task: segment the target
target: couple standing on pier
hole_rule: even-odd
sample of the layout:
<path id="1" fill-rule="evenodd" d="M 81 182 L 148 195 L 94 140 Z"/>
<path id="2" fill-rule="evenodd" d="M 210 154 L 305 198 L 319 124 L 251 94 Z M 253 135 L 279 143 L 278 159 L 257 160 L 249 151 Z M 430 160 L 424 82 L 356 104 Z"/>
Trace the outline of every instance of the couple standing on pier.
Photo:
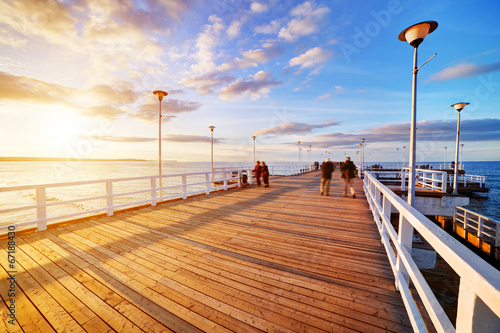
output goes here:
<path id="1" fill-rule="evenodd" d="M 260 181 L 261 175 L 264 183 L 264 187 L 269 187 L 269 172 L 268 167 L 263 160 L 261 163 L 260 161 L 256 161 L 256 164 L 252 172 L 256 178 L 257 186 L 261 186 L 261 179 Z"/>
<path id="2" fill-rule="evenodd" d="M 350 157 L 346 157 L 346 162 L 341 165 L 341 175 L 344 180 L 344 190 L 342 196 L 347 196 L 348 187 L 350 190 L 353 198 L 356 198 L 354 189 L 352 185 L 352 180 L 355 176 L 356 168 L 354 164 L 350 159 Z M 335 167 L 328 157 L 325 162 L 321 165 L 321 169 L 322 175 L 320 189 L 320 195 L 323 195 L 324 191 L 326 196 L 330 195 L 329 194 L 330 185 L 332 174 L 335 170 Z"/>

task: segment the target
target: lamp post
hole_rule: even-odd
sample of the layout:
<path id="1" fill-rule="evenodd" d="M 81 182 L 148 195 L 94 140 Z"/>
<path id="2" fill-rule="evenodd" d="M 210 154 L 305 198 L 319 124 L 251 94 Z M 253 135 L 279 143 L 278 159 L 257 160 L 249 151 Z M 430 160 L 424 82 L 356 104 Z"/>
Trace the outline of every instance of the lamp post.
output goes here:
<path id="1" fill-rule="evenodd" d="M 313 146 L 309 145 L 309 168 L 311 167 L 312 161 L 312 157 L 311 159 L 312 155 L 312 151 L 311 147 Z"/>
<path id="2" fill-rule="evenodd" d="M 405 167 L 405 150 L 406 146 L 403 146 L 403 170 Z"/>
<path id="3" fill-rule="evenodd" d="M 254 166 L 256 162 L 256 153 L 255 142 L 256 136 L 252 136 L 252 138 L 254 142 L 254 148 L 253 146 L 254 150 L 254 155 L 253 153 L 254 157 L 253 155 L 254 162 Z"/>
<path id="4" fill-rule="evenodd" d="M 463 170 L 463 148 L 464 144 L 460 144 L 461 150 L 460 166 L 460 169 Z"/>
<path id="5" fill-rule="evenodd" d="M 459 145 L 460 123 L 460 113 L 465 106 L 469 104 L 470 103 L 460 102 L 462 103 L 457 103 L 450 106 L 454 107 L 458 113 L 457 127 L 456 144 L 455 160 L 454 169 L 454 186 L 452 194 L 454 195 L 458 195 L 457 181 L 458 175 L 458 163 Z"/>
<path id="6" fill-rule="evenodd" d="M 213 132 L 215 128 L 215 126 L 209 126 L 209 128 L 211 131 L 211 169 L 212 173 L 214 171 L 213 162 Z"/>
<path id="7" fill-rule="evenodd" d="M 399 169 L 399 148 L 396 148 L 397 152 L 397 169 Z"/>
<path id="8" fill-rule="evenodd" d="M 361 140 L 362 142 L 361 146 L 362 150 L 361 163 L 362 164 L 361 169 L 361 173 L 364 177 L 364 144 L 365 140 L 363 137 Z"/>
<path id="9" fill-rule="evenodd" d="M 402 41 L 407 41 L 414 49 L 413 65 L 412 84 L 411 122 L 410 133 L 410 143 L 409 170 L 410 168 L 408 195 L 408 203 L 412 206 L 414 206 L 415 196 L 415 179 L 416 149 L 416 99 L 417 75 L 419 68 L 423 66 L 425 63 L 421 66 L 417 68 L 417 49 L 427 35 L 433 32 L 438 26 L 437 22 L 433 21 L 426 21 L 424 22 L 418 23 L 407 28 L 399 34 L 398 39 Z"/>
<path id="10" fill-rule="evenodd" d="M 161 179 L 162 173 L 162 166 L 161 151 L 162 153 L 161 146 L 161 120 L 162 116 L 161 111 L 161 102 L 163 98 L 164 97 L 168 95 L 168 93 L 164 91 L 159 90 L 152 92 L 158 97 L 159 101 L 159 111 L 158 115 L 159 125 L 159 157 L 158 161 L 159 165 L 159 187 L 161 188 L 162 186 L 162 177 Z M 160 191 L 160 198 L 161 196 L 161 190 Z"/>
<path id="11" fill-rule="evenodd" d="M 443 169 L 446 169 L 446 153 L 447 147 L 444 147 L 444 165 Z"/>
<path id="12" fill-rule="evenodd" d="M 301 170 L 301 146 L 300 148 L 301 141 L 298 141 L 299 149 L 299 167 Z"/>

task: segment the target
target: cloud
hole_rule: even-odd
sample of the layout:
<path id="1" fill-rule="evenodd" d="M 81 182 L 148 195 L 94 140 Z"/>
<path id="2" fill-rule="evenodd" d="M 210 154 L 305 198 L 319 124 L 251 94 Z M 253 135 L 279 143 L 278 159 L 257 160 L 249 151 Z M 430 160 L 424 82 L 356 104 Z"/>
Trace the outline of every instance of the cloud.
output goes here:
<path id="1" fill-rule="evenodd" d="M 162 111 L 162 115 L 166 116 L 169 114 L 176 114 L 186 112 L 193 112 L 197 110 L 202 106 L 199 102 L 182 101 L 175 99 L 168 98 L 164 98 L 161 105 Z M 140 106 L 138 112 L 129 114 L 133 117 L 147 121 L 153 121 L 158 120 L 158 114 L 159 108 L 157 101 L 153 103 L 147 103 Z M 165 116 L 161 121 L 168 121 L 171 119 Z"/>
<path id="2" fill-rule="evenodd" d="M 399 123 L 386 125 L 376 128 L 368 129 L 360 133 L 331 133 L 318 135 L 313 138 L 316 146 L 323 147 L 337 146 L 338 147 L 350 147 L 359 145 L 361 138 L 365 138 L 367 143 L 390 142 L 409 142 L 410 134 L 410 123 Z M 489 118 L 483 119 L 466 119 L 461 121 L 460 141 L 465 142 L 490 141 L 496 141 L 500 140 L 500 119 Z M 430 141 L 442 142 L 449 141 L 455 142 L 456 136 L 456 121 L 432 120 L 417 122 L 417 142 Z"/>
<path id="3" fill-rule="evenodd" d="M 291 15 L 296 17 L 290 21 L 287 26 L 280 29 L 278 37 L 289 42 L 293 42 L 302 36 L 306 36 L 314 33 L 320 31 L 320 25 L 323 21 L 325 16 L 330 10 L 326 7 L 315 8 L 314 2 L 307 1 L 292 9 Z"/>
<path id="4" fill-rule="evenodd" d="M 103 85 L 99 86 L 95 86 L 85 90 L 71 88 L 38 80 L 32 78 L 20 76 L 15 76 L 4 72 L 0 72 L 0 100 L 6 100 L 24 103 L 28 102 L 40 105 L 61 105 L 68 108 L 77 109 L 83 116 L 94 117 L 98 116 L 109 119 L 113 119 L 128 112 L 117 108 L 122 104 L 134 102 L 137 97 L 134 91 L 129 89 L 124 85 L 119 89 Z M 76 102 L 81 100 L 83 95 L 85 104 Z"/>
<path id="5" fill-rule="evenodd" d="M 213 72 L 182 79 L 179 83 L 187 87 L 196 89 L 200 94 L 207 94 L 212 93 L 215 88 L 221 85 L 234 81 L 235 77 L 225 75 L 223 72 L 217 71 L 213 71 Z"/>
<path id="6" fill-rule="evenodd" d="M 268 10 L 268 6 L 266 4 L 262 4 L 258 2 L 252 2 L 250 6 L 251 13 L 252 12 L 257 14 L 262 13 Z"/>
<path id="7" fill-rule="evenodd" d="M 239 19 L 241 20 L 235 20 L 231 23 L 226 32 L 228 37 L 228 38 L 232 39 L 236 38 L 240 36 L 241 28 L 245 22 L 247 18 L 243 17 Z"/>
<path id="8" fill-rule="evenodd" d="M 285 135 L 300 134 L 304 134 L 311 133 L 313 129 L 330 127 L 333 126 L 338 125 L 342 122 L 335 122 L 327 121 L 322 124 L 317 125 L 293 122 L 283 122 L 276 126 L 261 130 L 259 130 L 253 134 L 257 136 L 264 135 L 273 135 L 280 136 Z"/>
<path id="9" fill-rule="evenodd" d="M 255 100 L 261 97 L 262 95 L 267 96 L 271 88 L 279 85 L 282 83 L 272 79 L 272 73 L 260 71 L 255 74 L 247 77 L 239 79 L 229 85 L 224 87 L 220 90 L 219 97 L 224 100 L 229 100 L 236 96 L 240 95 L 244 96 L 248 94 L 252 96 L 252 100 Z"/>
<path id="10" fill-rule="evenodd" d="M 136 143 L 151 142 L 158 141 L 158 137 L 140 137 L 132 136 L 128 137 L 106 136 L 87 136 L 82 138 L 93 140 L 102 141 L 122 143 Z M 198 143 L 196 142 L 205 143 L 211 143 L 211 136 L 184 135 L 178 134 L 170 134 L 168 135 L 162 136 L 162 141 L 174 142 L 183 143 Z M 214 138 L 214 143 L 220 143 L 226 140 L 225 139 L 219 138 Z"/>
<path id="11" fill-rule="evenodd" d="M 242 58 L 238 58 L 238 57 L 231 61 L 223 64 L 216 68 L 218 71 L 225 72 L 230 70 L 234 68 L 243 69 L 250 67 L 257 67 L 259 63 L 263 63 L 268 62 L 272 57 L 262 49 L 257 49 L 255 50 L 250 50 L 242 52 Z"/>
<path id="12" fill-rule="evenodd" d="M 254 30 L 256 33 L 265 34 L 274 34 L 278 33 L 280 26 L 280 24 L 278 20 L 274 20 L 267 24 L 261 25 L 256 27 Z"/>
<path id="13" fill-rule="evenodd" d="M 210 15 L 209 20 L 212 24 L 208 24 L 204 26 L 204 31 L 198 35 L 196 42 L 196 46 L 198 50 L 196 55 L 198 59 L 198 63 L 191 66 L 191 69 L 196 73 L 204 73 L 212 70 L 215 66 L 214 60 L 215 56 L 214 54 L 214 50 L 219 43 L 219 38 L 221 34 L 224 29 L 224 25 L 221 19 L 216 15 Z"/>
<path id="14" fill-rule="evenodd" d="M 326 51 L 319 47 L 314 48 L 309 50 L 303 54 L 297 57 L 293 58 L 289 61 L 289 66 L 293 67 L 294 66 L 300 66 L 301 69 L 313 67 L 320 65 L 329 60 L 332 54 L 328 51 Z"/>
<path id="15" fill-rule="evenodd" d="M 323 94 L 319 96 L 318 95 L 318 99 L 327 99 L 332 97 L 333 96 L 329 93 L 325 93 Z"/>
<path id="16" fill-rule="evenodd" d="M 472 63 L 461 63 L 454 66 L 446 68 L 439 72 L 432 75 L 429 80 L 430 81 L 436 80 L 437 81 L 443 81 L 458 78 L 472 77 L 500 70 L 500 62 L 490 64 L 486 65 L 479 65 Z"/>

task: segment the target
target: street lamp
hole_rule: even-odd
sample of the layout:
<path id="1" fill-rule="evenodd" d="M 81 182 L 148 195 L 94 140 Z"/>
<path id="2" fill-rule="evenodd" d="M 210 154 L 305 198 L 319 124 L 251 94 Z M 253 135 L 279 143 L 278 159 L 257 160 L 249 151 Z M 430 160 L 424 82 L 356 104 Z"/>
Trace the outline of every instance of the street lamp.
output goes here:
<path id="1" fill-rule="evenodd" d="M 309 145 L 309 167 L 311 167 L 312 163 L 312 157 L 311 159 L 312 152 L 311 145 Z"/>
<path id="2" fill-rule="evenodd" d="M 301 170 L 301 146 L 300 148 L 301 141 L 298 141 L 299 149 L 299 167 Z"/>
<path id="3" fill-rule="evenodd" d="M 470 103 L 460 102 L 462 103 L 457 103 L 450 106 L 454 107 L 458 113 L 457 127 L 456 146 L 455 158 L 454 171 L 454 186 L 452 194 L 454 195 L 458 195 L 457 181 L 458 171 L 458 156 L 459 144 L 460 122 L 460 113 L 465 106 L 469 104 Z"/>
<path id="4" fill-rule="evenodd" d="M 397 169 L 399 169 L 399 148 L 395 148 L 397 149 Z"/>
<path id="5" fill-rule="evenodd" d="M 164 97 L 168 95 L 168 93 L 164 91 L 159 90 L 152 92 L 158 97 L 159 101 L 159 111 L 158 115 L 159 125 L 159 157 L 158 161 L 159 165 L 159 187 L 161 188 L 162 186 L 162 177 L 161 179 L 162 174 L 161 151 L 161 120 L 162 116 L 161 111 L 161 102 L 163 98 Z M 160 197 L 161 195 L 161 190 L 160 191 Z"/>
<path id="6" fill-rule="evenodd" d="M 364 177 L 364 145 L 365 139 L 363 138 L 361 139 L 362 143 L 361 146 L 362 150 L 361 163 L 361 173 Z"/>
<path id="7" fill-rule="evenodd" d="M 460 164 L 460 169 L 463 170 L 463 148 L 464 144 L 462 144 L 460 145 L 461 149 L 461 153 Z"/>
<path id="8" fill-rule="evenodd" d="M 403 170 L 405 167 L 405 150 L 406 146 L 403 146 L 403 151 L 404 149 L 403 154 Z"/>
<path id="9" fill-rule="evenodd" d="M 426 21 L 411 26 L 402 31 L 398 36 L 399 40 L 408 42 L 414 49 L 413 65 L 412 84 L 411 124 L 410 131 L 410 144 L 409 169 L 410 173 L 408 193 L 408 203 L 412 206 L 414 206 L 415 196 L 415 187 L 416 147 L 416 99 L 417 75 L 419 68 L 423 66 L 425 63 L 417 68 L 417 49 L 427 35 L 433 32 L 437 28 L 438 23 L 434 21 Z"/>
<path id="10" fill-rule="evenodd" d="M 447 147 L 444 147 L 444 165 L 443 169 L 446 169 L 446 153 Z"/>
<path id="11" fill-rule="evenodd" d="M 252 136 L 252 138 L 254 142 L 254 166 L 256 162 L 256 157 L 255 142 L 256 136 Z"/>
<path id="12" fill-rule="evenodd" d="M 213 132 L 215 128 L 215 126 L 209 126 L 209 128 L 211 131 L 211 171 L 213 172 L 214 171 L 213 162 Z M 212 173 L 212 177 L 213 177 L 213 173 Z"/>

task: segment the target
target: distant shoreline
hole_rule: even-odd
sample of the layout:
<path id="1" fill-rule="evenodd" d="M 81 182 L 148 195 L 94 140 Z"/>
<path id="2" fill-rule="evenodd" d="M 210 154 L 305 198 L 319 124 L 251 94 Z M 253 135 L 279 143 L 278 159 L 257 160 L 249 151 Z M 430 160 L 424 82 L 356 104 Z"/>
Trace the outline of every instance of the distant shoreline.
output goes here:
<path id="1" fill-rule="evenodd" d="M 136 159 L 86 159 L 64 158 L 37 157 L 0 157 L 0 162 L 148 162 L 152 160 Z M 166 162 L 176 162 L 174 161 L 163 161 Z"/>

